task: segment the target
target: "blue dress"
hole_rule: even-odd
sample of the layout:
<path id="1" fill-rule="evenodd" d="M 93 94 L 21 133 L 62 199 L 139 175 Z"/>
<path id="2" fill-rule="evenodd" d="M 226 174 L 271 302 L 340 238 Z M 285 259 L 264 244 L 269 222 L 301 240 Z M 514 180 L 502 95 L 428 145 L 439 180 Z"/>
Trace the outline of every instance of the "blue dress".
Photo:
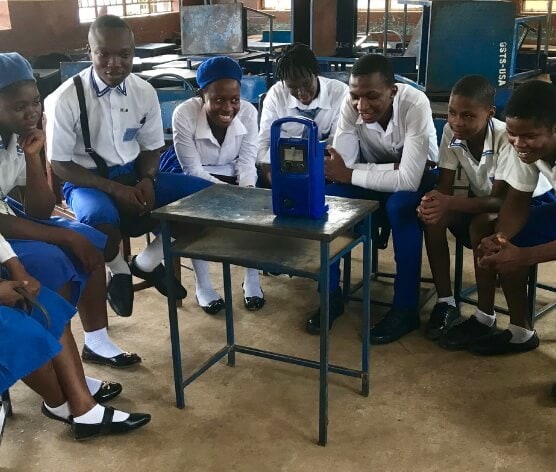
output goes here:
<path id="1" fill-rule="evenodd" d="M 44 317 L 39 310 L 33 309 L 29 315 L 21 309 L 0 305 L 0 393 L 5 391 L 18 380 L 28 375 L 45 364 L 59 353 L 62 347 L 59 341 L 65 327 L 77 310 L 57 294 L 42 286 L 37 299 L 46 309 L 49 315 L 50 323 L 48 327 Z"/>

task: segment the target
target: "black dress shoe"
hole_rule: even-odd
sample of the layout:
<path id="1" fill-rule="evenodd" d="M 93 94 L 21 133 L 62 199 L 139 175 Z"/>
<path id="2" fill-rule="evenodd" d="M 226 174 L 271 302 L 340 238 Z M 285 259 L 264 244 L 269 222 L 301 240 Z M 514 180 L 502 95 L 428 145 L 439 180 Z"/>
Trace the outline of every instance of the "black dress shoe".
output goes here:
<path id="1" fill-rule="evenodd" d="M 130 264 L 130 270 L 132 275 L 147 281 L 150 285 L 155 287 L 161 294 L 167 297 L 168 293 L 166 282 L 166 271 L 165 267 L 162 263 L 157 266 L 150 272 L 146 272 L 137 267 L 135 262 L 136 256 L 134 256 Z M 176 298 L 180 300 L 187 298 L 187 291 L 175 277 L 173 276 Z"/>
<path id="2" fill-rule="evenodd" d="M 88 439 L 97 436 L 109 434 L 118 434 L 130 432 L 143 426 L 150 422 L 151 418 L 150 414 L 136 413 L 131 413 L 125 421 L 117 422 L 113 422 L 114 409 L 110 407 L 105 407 L 103 418 L 101 423 L 93 424 L 85 424 L 72 421 L 71 426 L 71 430 L 75 439 L 80 440 Z"/>
<path id="3" fill-rule="evenodd" d="M 250 311 L 256 311 L 260 309 L 264 306 L 265 303 L 264 292 L 262 297 L 257 296 L 247 297 L 245 295 L 245 291 L 243 299 L 245 308 Z M 243 285 L 242 283 L 242 288 L 244 288 Z"/>
<path id="4" fill-rule="evenodd" d="M 418 314 L 412 310 L 402 310 L 392 308 L 387 313 L 383 319 L 376 325 L 370 329 L 370 343 L 375 345 L 386 344 L 396 341 L 405 335 L 419 328 L 420 322 Z"/>
<path id="5" fill-rule="evenodd" d="M 341 287 L 329 293 L 329 324 L 328 329 L 331 329 L 334 322 L 338 318 L 344 313 L 344 301 Z M 309 334 L 313 334 L 315 335 L 320 334 L 320 308 L 306 321 L 306 330 Z"/>
<path id="6" fill-rule="evenodd" d="M 96 353 L 84 345 L 81 358 L 85 362 L 89 362 L 112 367 L 119 368 L 124 368 L 141 362 L 141 358 L 137 354 L 125 352 L 116 356 L 110 358 L 101 356 Z"/>
<path id="7" fill-rule="evenodd" d="M 102 381 L 101 388 L 92 396 L 96 402 L 101 404 L 109 401 L 117 397 L 122 391 L 122 386 L 120 383 L 109 381 Z"/>
<path id="8" fill-rule="evenodd" d="M 533 335 L 529 340 L 521 343 L 511 343 L 512 333 L 508 330 L 504 330 L 483 338 L 469 345 L 469 348 L 473 353 L 481 355 L 497 355 L 518 353 L 525 352 L 536 349 L 539 345 L 540 341 L 535 331 Z"/>
<path id="9" fill-rule="evenodd" d="M 486 336 L 489 336 L 496 332 L 496 322 L 491 328 L 479 322 L 473 314 L 471 317 L 461 323 L 455 325 L 445 333 L 446 334 L 439 339 L 439 345 L 443 348 L 450 350 L 461 350 L 465 349 L 471 344 Z"/>
<path id="10" fill-rule="evenodd" d="M 134 293 L 131 274 L 115 274 L 109 276 L 107 291 L 107 298 L 111 307 L 116 314 L 123 317 L 127 317 L 131 316 L 133 308 Z"/>
<path id="11" fill-rule="evenodd" d="M 41 410 L 42 414 L 50 419 L 51 419 L 62 422 L 67 424 L 71 424 L 71 419 L 60 416 L 58 416 L 50 412 L 46 407 L 44 401 L 41 406 Z"/>
<path id="12" fill-rule="evenodd" d="M 206 313 L 210 315 L 214 315 L 218 313 L 223 309 L 225 308 L 225 303 L 223 299 L 221 298 L 212 301 L 207 305 L 203 306 L 202 304 L 201 306 L 197 297 L 197 302 L 199 305 Z"/>
<path id="13" fill-rule="evenodd" d="M 435 340 L 439 338 L 451 328 L 460 317 L 459 310 L 454 306 L 444 302 L 442 303 L 437 303 L 432 310 L 429 321 L 425 329 L 425 335 L 428 339 Z"/>

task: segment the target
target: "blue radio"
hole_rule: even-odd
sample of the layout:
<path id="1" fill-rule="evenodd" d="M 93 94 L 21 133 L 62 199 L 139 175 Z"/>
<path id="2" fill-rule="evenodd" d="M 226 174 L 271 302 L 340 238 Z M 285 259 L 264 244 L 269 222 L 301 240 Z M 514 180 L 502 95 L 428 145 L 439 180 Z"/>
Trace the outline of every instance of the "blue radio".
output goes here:
<path id="1" fill-rule="evenodd" d="M 307 118 L 299 117 L 286 117 L 274 121 L 271 127 L 270 157 L 271 161 L 273 213 L 280 216 L 294 216 L 315 219 L 321 218 L 327 212 L 328 207 L 325 203 L 324 150 L 325 143 L 318 140 L 318 128 L 315 122 Z M 301 123 L 306 131 L 303 138 L 282 138 L 280 134 L 282 125 L 289 122 Z"/>

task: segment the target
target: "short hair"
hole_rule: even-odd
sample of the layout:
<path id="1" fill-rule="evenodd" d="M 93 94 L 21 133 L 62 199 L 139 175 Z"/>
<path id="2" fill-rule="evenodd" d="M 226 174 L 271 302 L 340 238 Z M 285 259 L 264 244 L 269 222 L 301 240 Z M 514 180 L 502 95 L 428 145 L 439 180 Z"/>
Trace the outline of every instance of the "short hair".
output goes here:
<path id="1" fill-rule="evenodd" d="M 476 101 L 488 108 L 495 106 L 495 94 L 496 92 L 494 86 L 484 77 L 480 75 L 467 75 L 456 82 L 451 91 L 451 95 L 456 95 L 468 98 Z"/>
<path id="2" fill-rule="evenodd" d="M 276 75 L 277 79 L 282 81 L 302 77 L 319 76 L 319 67 L 318 62 L 312 50 L 307 45 L 300 43 L 296 43 L 287 46 L 277 60 Z"/>
<path id="3" fill-rule="evenodd" d="M 359 58 L 354 64 L 351 71 L 351 76 L 370 75 L 368 74 L 379 73 L 382 77 L 387 85 L 394 85 L 395 81 L 393 67 L 391 61 L 385 56 L 378 54 L 368 54 Z"/>
<path id="4" fill-rule="evenodd" d="M 128 23 L 119 17 L 114 15 L 103 15 L 98 17 L 90 26 L 88 34 L 89 43 L 92 38 L 96 36 L 98 30 L 106 28 L 123 28 L 128 30 L 133 39 L 133 32 L 131 28 Z"/>
<path id="5" fill-rule="evenodd" d="M 553 127 L 556 123 L 556 87 L 550 83 L 537 80 L 532 80 L 524 83 L 515 89 L 508 102 L 505 111 L 506 118 L 512 118 L 531 119 L 548 127 Z"/>

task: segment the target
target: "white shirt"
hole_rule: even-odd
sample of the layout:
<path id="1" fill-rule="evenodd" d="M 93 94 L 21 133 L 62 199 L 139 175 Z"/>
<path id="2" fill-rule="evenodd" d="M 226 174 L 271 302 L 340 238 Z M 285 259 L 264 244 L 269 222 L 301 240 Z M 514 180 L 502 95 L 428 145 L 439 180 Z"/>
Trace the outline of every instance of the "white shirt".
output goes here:
<path id="1" fill-rule="evenodd" d="M 556 165 L 552 167 L 549 164 L 549 163 L 543 160 L 537 160 L 535 163 L 536 168 L 540 171 L 541 175 L 542 176 L 538 178 L 544 177 L 548 180 L 555 191 L 556 191 Z"/>
<path id="2" fill-rule="evenodd" d="M 14 133 L 10 139 L 8 144 L 4 143 L 0 136 L 0 194 L 7 196 L 16 186 L 24 186 L 26 183 L 26 163 L 24 153 L 18 143 L 18 136 Z M 0 213 L 5 214 L 14 214 L 4 202 L 0 201 Z"/>
<path id="3" fill-rule="evenodd" d="M 4 238 L 0 233 L 0 264 L 1 264 L 12 258 L 17 257 L 15 253 L 8 242 L 4 239 Z"/>
<path id="4" fill-rule="evenodd" d="M 129 75 L 118 87 L 110 88 L 100 79 L 91 66 L 80 73 L 84 90 L 92 147 L 106 162 L 108 166 L 122 165 L 134 161 L 140 152 L 160 149 L 164 144 L 164 136 L 162 126 L 160 107 L 155 90 L 150 84 L 133 74 Z M 47 156 L 50 161 L 72 161 L 88 169 L 95 169 L 96 165 L 85 151 L 80 122 L 80 111 L 73 79 L 69 79 L 45 99 L 44 109 L 47 121 L 46 128 Z"/>
<path id="5" fill-rule="evenodd" d="M 258 142 L 258 161 L 270 164 L 270 127 L 276 119 L 292 116 L 300 116 L 299 110 L 312 110 L 316 108 L 320 109 L 314 119 L 318 127 L 320 140 L 326 140 L 331 144 L 336 131 L 339 114 L 343 99 L 349 89 L 347 85 L 340 81 L 319 76 L 318 78 L 320 88 L 318 96 L 308 105 L 304 105 L 296 98 L 292 96 L 283 81 L 279 81 L 270 88 L 264 100 L 260 123 L 260 128 Z M 305 126 L 297 123 L 289 123 L 281 126 L 281 136 L 286 137 L 301 137 Z"/>
<path id="6" fill-rule="evenodd" d="M 221 146 L 214 136 L 208 122 L 206 110 L 201 98 L 195 97 L 180 104 L 174 111 L 172 121 L 174 145 L 177 157 L 185 174 L 196 176 L 217 183 L 224 183 L 211 174 L 230 176 L 237 176 L 238 184 L 244 186 L 255 185 L 257 180 L 256 160 L 257 154 L 257 112 L 253 105 L 241 99 L 239 112 L 234 118 L 226 131 L 225 138 Z"/>
<path id="7" fill-rule="evenodd" d="M 438 148 L 436 134 L 429 101 L 424 93 L 406 84 L 396 84 L 398 89 L 393 101 L 393 113 L 385 131 L 379 123 L 365 124 L 352 105 L 350 95 L 346 96 L 342 107 L 337 131 L 334 140 L 334 147 L 340 154 L 348 167 L 354 169 L 351 184 L 361 187 L 384 192 L 415 191 L 419 188 L 427 160 L 437 161 Z M 394 163 L 399 163 L 399 170 L 394 169 Z"/>
<path id="8" fill-rule="evenodd" d="M 476 196 L 481 197 L 490 195 L 492 188 L 493 180 L 506 180 L 515 188 L 521 191 L 521 181 L 525 176 L 527 180 L 536 180 L 534 167 L 523 163 L 518 159 L 514 149 L 508 139 L 505 122 L 493 118 L 489 123 L 485 137 L 481 159 L 478 162 L 468 149 L 466 141 L 454 138 L 454 134 L 449 125 L 445 125 L 439 151 L 439 167 L 455 171 L 460 163 L 466 175 L 472 191 Z M 543 178 L 538 180 L 533 196 L 541 195 L 551 189 L 551 184 Z M 530 177 L 526 177 L 528 173 Z"/>

